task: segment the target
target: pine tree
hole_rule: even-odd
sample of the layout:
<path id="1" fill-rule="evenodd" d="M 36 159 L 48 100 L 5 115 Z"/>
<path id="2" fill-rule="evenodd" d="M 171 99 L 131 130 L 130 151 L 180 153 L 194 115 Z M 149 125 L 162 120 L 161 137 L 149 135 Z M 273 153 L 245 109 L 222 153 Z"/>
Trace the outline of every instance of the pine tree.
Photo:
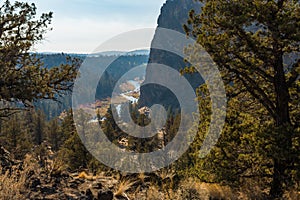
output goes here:
<path id="1" fill-rule="evenodd" d="M 48 125 L 47 140 L 50 142 L 51 146 L 54 151 L 58 151 L 64 141 L 64 135 L 62 133 L 61 128 L 59 124 L 57 119 L 56 118 L 52 120 L 48 123 Z"/>
<path id="2" fill-rule="evenodd" d="M 59 158 L 65 162 L 69 168 L 73 170 L 78 169 L 81 167 L 86 168 L 87 168 L 89 163 L 92 158 L 92 157 L 88 151 L 87 151 L 78 134 L 75 127 L 71 112 L 68 112 L 66 117 L 63 119 L 62 124 L 62 134 L 64 135 L 65 139 L 65 140 L 60 149 L 59 154 Z"/>
<path id="3" fill-rule="evenodd" d="M 27 107 L 32 106 L 34 100 L 41 99 L 57 99 L 57 94 L 61 94 L 72 88 L 72 82 L 76 77 L 76 66 L 78 66 L 78 60 L 73 60 L 72 65 L 63 65 L 49 69 L 45 68 L 39 58 L 38 58 L 31 53 L 33 46 L 44 38 L 44 34 L 51 28 L 47 28 L 51 23 L 52 13 L 42 14 L 40 18 L 36 20 L 36 6 L 33 4 L 18 2 L 11 4 L 9 0 L 6 0 L 0 7 L 0 92 L 1 108 L 0 117 L 6 117 L 23 107 Z M 18 105 L 22 102 L 22 106 Z"/>
<path id="4" fill-rule="evenodd" d="M 258 0 L 251 1 L 219 0 L 215 1 L 203 0 L 204 5 L 201 14 L 197 14 L 193 11 L 190 12 L 190 18 L 188 22 L 192 27 L 185 26 L 187 33 L 197 37 L 197 42 L 204 47 L 216 63 L 221 71 L 224 75 L 224 80 L 235 87 L 234 93 L 245 93 L 249 94 L 267 111 L 267 115 L 271 118 L 272 124 L 269 139 L 272 138 L 271 146 L 273 151 L 271 156 L 273 165 L 272 183 L 270 193 L 271 198 L 278 198 L 282 197 L 284 188 L 288 184 L 284 182 L 290 179 L 289 168 L 295 169 L 298 157 L 293 146 L 293 141 L 298 137 L 295 137 L 299 124 L 299 120 L 295 120 L 291 111 L 299 102 L 299 86 L 300 64 L 299 59 L 300 27 L 299 23 L 300 19 L 300 10 L 299 1 L 295 0 L 262 1 Z M 298 94 L 291 93 L 292 90 L 298 91 Z M 255 112 L 254 108 L 251 112 Z"/>
<path id="5" fill-rule="evenodd" d="M 41 111 L 37 111 L 36 116 L 35 114 L 35 118 L 34 125 L 35 125 L 34 132 L 34 140 L 36 145 L 41 145 L 44 139 L 45 139 L 44 132 L 46 128 L 45 119 L 46 121 L 44 113 Z"/>

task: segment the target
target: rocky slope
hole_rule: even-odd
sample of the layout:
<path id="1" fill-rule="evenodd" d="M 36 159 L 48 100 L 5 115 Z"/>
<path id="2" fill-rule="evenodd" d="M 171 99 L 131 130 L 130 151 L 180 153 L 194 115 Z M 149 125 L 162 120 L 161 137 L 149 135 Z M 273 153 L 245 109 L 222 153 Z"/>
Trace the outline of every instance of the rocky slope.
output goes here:
<path id="1" fill-rule="evenodd" d="M 0 200 L 55 200 L 59 199 L 68 200 L 127 200 L 131 199 L 144 200 L 178 199 L 176 200 L 191 199 L 199 200 L 220 199 L 228 200 L 243 199 L 266 199 L 266 195 L 250 188 L 246 189 L 241 186 L 242 191 L 232 189 L 227 186 L 222 186 L 217 184 L 205 183 L 193 178 L 179 180 L 174 170 L 170 169 L 165 169 L 149 174 L 131 174 L 121 173 L 114 171 L 102 171 L 95 174 L 89 173 L 87 170 L 81 169 L 76 172 L 72 172 L 62 169 L 62 163 L 55 160 L 55 156 L 49 151 L 42 156 L 32 155 L 27 155 L 24 160 L 18 161 L 12 158 L 11 154 L 0 145 Z M 299 199 L 300 192 L 291 190 L 284 199 Z"/>
<path id="2" fill-rule="evenodd" d="M 118 181 L 112 177 L 106 176 L 95 176 L 91 175 L 87 172 L 82 171 L 81 173 L 72 173 L 65 170 L 61 170 L 59 165 L 53 160 L 51 160 L 51 156 L 48 154 L 43 157 L 38 156 L 39 159 L 31 155 L 27 155 L 25 159 L 21 161 L 16 161 L 4 147 L 0 146 L 0 199 L 33 199 L 37 200 L 41 199 L 48 200 L 52 199 L 85 200 L 109 200 L 116 199 L 112 190 L 118 183 Z"/>

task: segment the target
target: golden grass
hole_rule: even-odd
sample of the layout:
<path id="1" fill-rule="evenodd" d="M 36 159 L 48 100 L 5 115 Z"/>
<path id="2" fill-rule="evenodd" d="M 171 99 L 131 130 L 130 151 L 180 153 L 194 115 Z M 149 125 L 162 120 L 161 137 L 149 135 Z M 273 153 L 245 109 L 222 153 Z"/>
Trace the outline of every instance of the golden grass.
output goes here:
<path id="1" fill-rule="evenodd" d="M 180 192 L 178 192 L 179 197 L 177 198 L 180 199 L 216 199 L 231 200 L 238 199 L 233 193 L 233 192 L 230 188 L 226 186 L 222 186 L 218 184 L 203 183 L 193 179 L 189 179 L 182 182 L 181 183 Z"/>
<path id="2" fill-rule="evenodd" d="M 0 195 L 2 200 L 16 200 L 23 199 L 22 195 L 22 191 L 26 190 L 25 189 L 25 179 L 26 181 L 24 174 L 14 174 L 16 173 L 11 174 L 10 175 L 8 170 L 6 173 L 0 176 Z M 1 167 L 0 170 L 2 170 Z"/>
<path id="3" fill-rule="evenodd" d="M 12 169 L 12 172 L 7 171 L 3 174 L 0 175 L 0 199 L 3 200 L 18 200 L 25 199 L 26 190 L 26 179 L 29 172 L 33 170 L 37 170 L 37 165 L 34 161 L 33 163 L 32 157 L 27 155 L 25 160 L 24 161 L 23 166 L 24 170 L 22 171 L 21 171 L 17 169 Z M 2 169 L 0 166 L 0 171 L 1 173 Z"/>
<path id="4" fill-rule="evenodd" d="M 123 197 L 127 197 L 128 196 L 124 193 L 128 190 L 131 189 L 133 185 L 137 183 L 137 181 L 127 180 L 122 180 L 117 187 L 117 189 L 115 193 L 114 192 L 114 196 L 118 197 L 123 196 Z"/>
<path id="5" fill-rule="evenodd" d="M 156 186 L 150 186 L 146 192 L 146 198 L 150 200 L 158 200 L 165 199 L 163 193 L 160 192 L 158 187 Z"/>
<path id="6" fill-rule="evenodd" d="M 138 175 L 138 179 L 142 185 L 145 185 L 145 179 L 149 177 L 144 174 L 146 173 L 139 173 Z"/>

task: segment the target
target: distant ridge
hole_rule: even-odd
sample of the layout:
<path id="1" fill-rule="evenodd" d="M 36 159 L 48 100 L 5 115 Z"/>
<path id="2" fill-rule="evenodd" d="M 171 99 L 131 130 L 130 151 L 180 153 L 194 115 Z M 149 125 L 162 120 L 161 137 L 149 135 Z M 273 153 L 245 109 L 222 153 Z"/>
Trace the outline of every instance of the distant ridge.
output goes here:
<path id="1" fill-rule="evenodd" d="M 126 51 L 107 51 L 95 53 L 88 54 L 80 53 L 73 53 L 55 52 L 32 52 L 32 54 L 48 55 L 63 54 L 71 56 L 90 57 L 107 56 L 122 56 L 139 55 L 149 55 L 150 53 L 150 49 L 141 49 L 143 50 Z"/>
<path id="2" fill-rule="evenodd" d="M 128 51 L 107 51 L 96 53 L 88 54 L 88 56 L 98 56 L 96 55 L 101 56 L 120 56 L 137 55 L 148 55 L 150 54 L 150 50 L 144 49 L 142 50 L 137 50 L 126 52 Z"/>

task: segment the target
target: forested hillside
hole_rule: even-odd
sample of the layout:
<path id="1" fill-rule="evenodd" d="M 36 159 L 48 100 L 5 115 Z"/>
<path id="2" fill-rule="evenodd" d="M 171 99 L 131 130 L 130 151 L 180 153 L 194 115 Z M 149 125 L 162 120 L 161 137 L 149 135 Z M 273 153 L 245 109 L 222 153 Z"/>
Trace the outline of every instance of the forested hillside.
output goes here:
<path id="1" fill-rule="evenodd" d="M 92 55 L 78 54 L 37 54 L 36 57 L 40 59 L 43 64 L 43 67 L 50 69 L 56 66 L 65 65 L 70 63 L 72 59 L 78 59 L 80 63 L 87 59 L 88 59 L 88 62 L 93 64 L 92 68 L 95 70 L 98 70 L 102 68 L 107 67 L 106 71 L 100 79 L 98 85 L 98 89 L 95 95 L 95 100 L 100 100 L 108 98 L 112 96 L 112 92 L 117 83 L 118 80 L 127 72 L 131 69 L 138 66 L 145 64 L 148 60 L 148 56 L 145 51 L 140 54 L 138 50 L 137 52 L 127 53 L 122 53 L 125 55 L 109 55 L 109 56 L 100 54 L 96 56 Z M 60 115 L 64 111 L 71 109 L 71 92 L 67 92 L 67 93 L 61 96 L 57 96 L 58 101 L 57 102 L 50 100 L 40 100 L 35 102 L 35 106 L 39 109 L 43 110 L 47 117 L 47 119 L 51 119 Z M 130 76 L 126 77 L 133 80 L 133 79 L 138 77 L 142 79 L 145 74 L 144 70 L 140 70 Z M 111 59 L 115 61 L 108 66 L 105 66 L 107 62 L 111 61 Z M 94 73 L 91 69 L 90 73 L 93 74 Z"/>

